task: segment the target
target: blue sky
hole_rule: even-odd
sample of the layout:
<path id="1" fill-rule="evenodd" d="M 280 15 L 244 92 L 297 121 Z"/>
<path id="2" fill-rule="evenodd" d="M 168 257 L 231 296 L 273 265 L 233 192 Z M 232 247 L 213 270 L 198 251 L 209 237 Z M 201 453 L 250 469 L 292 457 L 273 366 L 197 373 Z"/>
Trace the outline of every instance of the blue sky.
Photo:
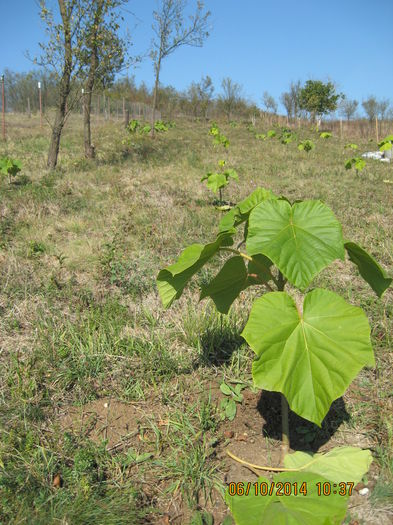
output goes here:
<path id="1" fill-rule="evenodd" d="M 279 95 L 288 88 L 290 82 L 300 79 L 304 83 L 308 78 L 334 81 L 340 91 L 360 102 L 370 94 L 393 101 L 393 0 L 331 0 L 324 2 L 317 0 L 205 0 L 205 8 L 211 11 L 211 34 L 203 48 L 182 47 L 163 62 L 161 80 L 164 85 L 170 84 L 180 90 L 186 89 L 192 81 L 198 81 L 202 75 L 210 75 L 219 94 L 221 78 L 228 76 L 243 86 L 243 95 L 260 105 L 262 94 L 266 90 L 278 100 Z M 32 69 L 32 64 L 24 55 L 27 49 L 33 55 L 39 51 L 38 42 L 45 38 L 38 12 L 37 2 L 30 0 L 0 1 L 2 18 L 9 22 L 2 25 L 0 36 L 0 72 L 6 67 L 19 72 Z M 135 53 L 147 53 L 151 40 L 152 11 L 157 7 L 157 0 L 134 0 L 129 2 L 124 16 L 133 36 Z M 153 69 L 149 58 L 130 72 L 138 82 L 143 81 L 150 87 L 153 83 Z M 195 0 L 187 0 L 190 8 L 195 5 Z M 49 5 L 57 3 L 50 0 Z"/>

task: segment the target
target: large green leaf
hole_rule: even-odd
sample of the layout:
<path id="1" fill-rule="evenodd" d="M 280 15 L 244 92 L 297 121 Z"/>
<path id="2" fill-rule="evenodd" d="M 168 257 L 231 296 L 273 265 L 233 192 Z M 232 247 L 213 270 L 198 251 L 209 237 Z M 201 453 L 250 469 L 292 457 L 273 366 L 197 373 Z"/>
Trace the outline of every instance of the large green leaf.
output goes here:
<path id="1" fill-rule="evenodd" d="M 262 188 L 257 188 L 254 192 L 237 204 L 238 205 L 222 218 L 219 225 L 219 231 L 225 231 L 233 227 L 235 227 L 247 220 L 252 209 L 265 200 L 272 199 L 277 199 L 277 197 L 269 190 Z"/>
<path id="2" fill-rule="evenodd" d="M 227 246 L 233 243 L 232 237 L 236 230 L 232 229 L 218 235 L 216 241 L 205 245 L 199 244 L 194 244 L 186 248 L 181 254 L 177 262 L 160 271 L 157 278 L 157 285 L 162 302 L 165 308 L 169 307 L 175 299 L 178 299 L 181 295 L 185 286 L 188 282 L 203 266 L 207 262 L 215 255 L 221 246 Z"/>
<path id="3" fill-rule="evenodd" d="M 370 450 L 364 450 L 354 447 L 338 447 L 324 454 L 318 453 L 314 455 L 299 451 L 285 456 L 284 463 L 285 467 L 293 469 L 302 468 L 308 472 L 320 475 L 337 484 L 344 482 L 352 482 L 356 485 L 368 471 L 372 462 L 372 456 Z"/>
<path id="4" fill-rule="evenodd" d="M 344 246 L 341 226 L 330 209 L 320 201 L 313 201 L 297 202 L 292 206 L 285 200 L 266 200 L 250 211 L 249 226 L 247 240 L 247 250 L 250 255 L 261 253 L 270 258 L 289 281 L 296 286 L 302 289 L 306 288 L 315 276 L 324 268 L 337 258 L 344 259 Z"/>
<path id="5" fill-rule="evenodd" d="M 207 285 L 202 287 L 200 298 L 201 300 L 207 297 L 211 297 L 218 311 L 222 313 L 227 314 L 231 305 L 239 295 L 241 291 L 250 286 L 263 284 L 267 282 L 271 279 L 271 274 L 269 269 L 272 263 L 269 259 L 262 255 L 255 255 L 252 260 L 248 264 L 248 271 L 246 268 L 243 257 L 239 256 L 233 257 L 226 261 L 223 267 L 212 281 Z"/>
<path id="6" fill-rule="evenodd" d="M 346 242 L 345 245 L 349 258 L 358 268 L 360 274 L 371 287 L 380 298 L 385 291 L 390 285 L 393 279 L 388 277 L 383 269 L 371 255 L 354 242 Z"/>
<path id="7" fill-rule="evenodd" d="M 370 329 L 367 318 L 362 310 L 347 303 L 338 295 L 327 290 L 315 289 L 305 296 L 302 315 L 298 310 L 292 298 L 284 292 L 268 293 L 254 302 L 249 318 L 242 335 L 258 357 L 254 362 L 252 370 L 254 382 L 257 387 L 271 391 L 282 392 L 287 399 L 291 409 L 302 417 L 320 425 L 328 411 L 332 402 L 343 394 L 353 379 L 365 365 L 374 365 L 374 358 L 370 340 Z"/>
<path id="8" fill-rule="evenodd" d="M 218 274 L 208 285 L 203 287 L 200 297 L 200 300 L 210 296 L 219 312 L 227 314 L 231 305 L 245 287 L 246 285 L 248 273 L 243 258 L 240 256 L 236 256 L 226 261 L 226 262 Z"/>
<path id="9" fill-rule="evenodd" d="M 225 187 L 228 183 L 227 176 L 226 178 L 225 174 L 219 173 L 213 173 L 207 177 L 207 187 L 213 191 L 215 194 L 221 188 Z"/>
<path id="10" fill-rule="evenodd" d="M 341 496 L 332 492 L 329 496 L 319 496 L 317 490 L 317 483 L 328 483 L 327 479 L 309 472 L 292 472 L 290 473 L 282 473 L 274 476 L 274 489 L 272 495 L 255 495 L 255 484 L 251 483 L 248 495 L 238 496 L 229 496 L 228 488 L 226 494 L 226 500 L 237 525 L 340 525 L 346 514 L 348 496 Z M 291 495 L 276 495 L 277 484 L 284 484 L 289 482 Z M 261 477 L 257 479 L 258 487 L 261 487 L 261 483 L 266 484 L 269 491 L 272 483 L 267 478 Z M 299 492 L 301 487 L 306 488 L 307 496 Z M 295 487 L 297 487 L 297 495 L 295 495 Z M 243 483 L 246 488 L 247 483 Z"/>

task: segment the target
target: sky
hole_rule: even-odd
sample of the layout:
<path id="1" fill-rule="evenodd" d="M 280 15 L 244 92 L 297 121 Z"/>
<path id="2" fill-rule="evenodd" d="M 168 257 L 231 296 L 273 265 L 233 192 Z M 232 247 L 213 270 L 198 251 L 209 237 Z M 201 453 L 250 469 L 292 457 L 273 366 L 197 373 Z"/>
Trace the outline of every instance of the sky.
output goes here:
<path id="1" fill-rule="evenodd" d="M 261 106 L 263 91 L 268 91 L 278 101 L 281 93 L 287 90 L 291 81 L 314 79 L 334 82 L 338 91 L 360 102 L 372 94 L 379 99 L 390 99 L 393 105 L 393 0 L 279 0 L 204 0 L 205 8 L 210 11 L 210 35 L 201 48 L 182 47 L 163 61 L 160 81 L 164 85 L 171 85 L 180 90 L 185 90 L 192 81 L 198 81 L 207 74 L 212 78 L 216 94 L 220 93 L 220 85 L 223 77 L 230 77 L 243 87 L 243 96 Z M 33 56 L 39 52 L 38 42 L 45 40 L 44 28 L 40 20 L 38 2 L 34 0 L 0 0 L 1 18 L 6 21 L 0 33 L 0 72 L 6 68 L 20 72 L 33 69 L 33 63 L 26 58 L 26 50 Z M 147 53 L 152 39 L 152 13 L 158 6 L 158 0 L 130 0 L 122 14 L 125 18 L 123 30 L 127 25 L 134 42 L 131 53 L 147 55 L 142 63 L 127 73 L 134 75 L 137 83 L 144 81 L 151 88 L 154 80 L 153 67 Z M 189 13 L 195 9 L 196 0 L 187 0 Z M 57 6 L 55 0 L 49 0 L 47 4 Z"/>

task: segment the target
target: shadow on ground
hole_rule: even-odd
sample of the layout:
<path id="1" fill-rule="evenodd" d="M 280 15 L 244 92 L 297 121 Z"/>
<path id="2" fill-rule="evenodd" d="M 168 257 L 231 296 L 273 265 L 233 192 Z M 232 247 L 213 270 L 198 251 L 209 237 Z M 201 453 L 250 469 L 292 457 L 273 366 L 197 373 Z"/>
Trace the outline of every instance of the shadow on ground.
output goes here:
<path id="1" fill-rule="evenodd" d="M 329 411 L 322 423 L 322 428 L 290 411 L 289 416 L 290 440 L 290 448 L 294 450 L 313 452 L 317 452 L 319 448 L 329 441 L 344 421 L 349 421 L 350 417 L 346 409 L 343 398 L 339 398 L 333 402 Z M 263 391 L 258 402 L 257 409 L 265 421 L 262 427 L 262 434 L 267 437 L 281 441 L 281 403 L 280 394 L 276 392 Z"/>

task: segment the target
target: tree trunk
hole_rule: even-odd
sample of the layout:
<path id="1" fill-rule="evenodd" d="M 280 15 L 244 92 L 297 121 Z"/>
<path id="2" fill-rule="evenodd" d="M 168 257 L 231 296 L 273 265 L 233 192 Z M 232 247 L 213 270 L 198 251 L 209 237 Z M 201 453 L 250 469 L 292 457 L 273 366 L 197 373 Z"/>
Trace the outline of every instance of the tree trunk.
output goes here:
<path id="1" fill-rule="evenodd" d="M 64 126 L 66 113 L 66 105 L 70 90 L 70 81 L 72 69 L 72 38 L 70 26 L 70 21 L 72 13 L 71 8 L 68 13 L 64 0 L 58 0 L 64 31 L 64 61 L 62 75 L 60 80 L 59 95 L 59 101 L 56 113 L 55 122 L 53 127 L 47 162 L 48 169 L 55 169 L 57 164 L 61 135 Z"/>
<path id="2" fill-rule="evenodd" d="M 91 142 L 91 110 L 92 90 L 88 87 L 88 91 L 84 95 L 84 100 L 83 98 L 84 106 L 84 140 L 85 158 L 95 158 L 95 149 Z"/>
<path id="3" fill-rule="evenodd" d="M 159 82 L 159 78 L 161 63 L 161 57 L 160 55 L 157 63 L 156 72 L 154 91 L 153 96 L 152 121 L 151 122 L 151 137 L 153 138 L 155 133 L 155 129 L 154 129 L 156 110 L 157 101 L 157 97 Z"/>

